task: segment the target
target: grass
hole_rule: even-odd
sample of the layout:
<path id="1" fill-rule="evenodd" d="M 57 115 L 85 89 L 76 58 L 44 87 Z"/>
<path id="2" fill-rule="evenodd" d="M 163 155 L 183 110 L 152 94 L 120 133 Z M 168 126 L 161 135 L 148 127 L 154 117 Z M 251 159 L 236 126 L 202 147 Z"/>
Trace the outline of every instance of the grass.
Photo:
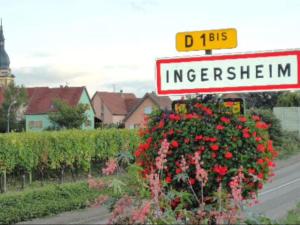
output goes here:
<path id="1" fill-rule="evenodd" d="M 280 146 L 276 146 L 276 149 L 278 149 L 279 153 L 278 159 L 282 160 L 283 159 L 287 159 L 292 156 L 296 154 L 300 153 L 300 139 L 295 132 L 284 131 L 282 137 L 282 144 L 281 142 Z"/>
<path id="2" fill-rule="evenodd" d="M 294 209 L 288 212 L 288 214 L 286 218 L 281 221 L 281 223 L 286 224 L 300 224 L 300 203 L 298 203 L 297 207 Z"/>

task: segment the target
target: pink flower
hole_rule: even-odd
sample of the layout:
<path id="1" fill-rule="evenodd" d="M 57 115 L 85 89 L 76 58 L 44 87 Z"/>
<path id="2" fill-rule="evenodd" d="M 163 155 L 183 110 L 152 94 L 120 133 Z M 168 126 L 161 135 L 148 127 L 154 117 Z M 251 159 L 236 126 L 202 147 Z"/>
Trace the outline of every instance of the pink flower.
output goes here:
<path id="1" fill-rule="evenodd" d="M 217 125 L 216 128 L 218 130 L 224 130 L 225 127 L 221 125 Z"/>
<path id="2" fill-rule="evenodd" d="M 201 167 L 199 160 L 200 162 L 200 154 L 197 152 L 195 152 L 194 157 L 194 159 L 196 167 L 196 179 L 201 183 L 202 187 L 207 183 L 208 179 L 208 174 L 206 170 L 202 168 Z"/>
<path id="3" fill-rule="evenodd" d="M 104 168 L 102 169 L 102 173 L 105 175 L 110 175 L 114 173 L 117 168 L 116 160 L 114 159 L 108 159 L 110 160 L 106 162 L 106 168 Z"/>
<path id="4" fill-rule="evenodd" d="M 151 201 L 147 201 L 141 208 L 134 211 L 133 211 L 132 215 L 132 219 L 134 223 L 143 224 L 144 224 L 146 219 L 147 219 L 148 214 L 150 213 L 151 207 Z"/>
<path id="5" fill-rule="evenodd" d="M 233 156 L 231 152 L 226 152 L 225 155 L 226 160 L 227 159 L 231 159 Z"/>
<path id="6" fill-rule="evenodd" d="M 164 163 L 167 162 L 166 156 L 169 149 L 169 144 L 167 140 L 165 138 L 162 143 L 161 147 L 158 153 L 158 156 L 156 158 L 156 168 L 159 170 L 161 170 L 165 168 Z"/>

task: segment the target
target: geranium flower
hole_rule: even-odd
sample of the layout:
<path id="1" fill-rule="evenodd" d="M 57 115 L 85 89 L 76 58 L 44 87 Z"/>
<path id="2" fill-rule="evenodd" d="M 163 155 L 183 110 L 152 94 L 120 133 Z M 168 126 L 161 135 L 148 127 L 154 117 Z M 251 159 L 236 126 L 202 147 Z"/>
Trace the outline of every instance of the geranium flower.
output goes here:
<path id="1" fill-rule="evenodd" d="M 218 130 L 224 130 L 225 127 L 221 125 L 217 125 L 216 128 Z"/>
<path id="2" fill-rule="evenodd" d="M 260 117 L 256 115 L 252 115 L 252 119 L 255 121 L 259 121 L 261 118 Z"/>
<path id="3" fill-rule="evenodd" d="M 243 116 L 241 116 L 238 118 L 240 122 L 246 122 L 247 120 L 247 118 Z"/>
<path id="4" fill-rule="evenodd" d="M 213 171 L 221 176 L 227 175 L 226 174 L 228 170 L 229 169 L 225 166 L 215 165 Z"/>
<path id="5" fill-rule="evenodd" d="M 263 129 L 268 129 L 269 128 L 269 124 L 268 126 L 265 122 L 263 122 L 259 121 L 261 122 L 256 122 L 256 128 Z"/>
<path id="6" fill-rule="evenodd" d="M 225 117 L 221 117 L 220 120 L 226 124 L 229 124 L 231 122 L 229 118 Z"/>
<path id="7" fill-rule="evenodd" d="M 257 149 L 258 152 L 265 152 L 265 146 L 262 144 L 258 144 Z"/>
<path id="8" fill-rule="evenodd" d="M 197 135 L 195 138 L 196 141 L 199 141 L 203 139 L 203 136 L 201 135 Z"/>
<path id="9" fill-rule="evenodd" d="M 168 184 L 172 182 L 172 178 L 169 176 L 167 176 L 165 180 L 167 182 L 165 183 L 169 183 Z"/>
<path id="10" fill-rule="evenodd" d="M 177 141 L 173 140 L 171 143 L 172 147 L 177 148 L 179 147 L 179 143 Z"/>
<path id="11" fill-rule="evenodd" d="M 231 159 L 233 156 L 231 152 L 226 152 L 224 156 L 226 159 Z"/>
<path id="12" fill-rule="evenodd" d="M 211 150 L 216 151 L 220 150 L 219 149 L 219 145 L 212 145 L 210 146 Z"/>

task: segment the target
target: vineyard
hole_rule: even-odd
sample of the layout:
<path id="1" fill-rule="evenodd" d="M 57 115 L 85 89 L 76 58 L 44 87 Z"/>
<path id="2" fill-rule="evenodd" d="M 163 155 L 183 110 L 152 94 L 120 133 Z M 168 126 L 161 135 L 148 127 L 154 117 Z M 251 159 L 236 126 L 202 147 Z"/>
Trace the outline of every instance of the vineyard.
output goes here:
<path id="1" fill-rule="evenodd" d="M 26 176 L 30 184 L 33 178 L 43 181 L 50 171 L 59 174 L 59 179 L 63 182 L 65 172 L 69 171 L 78 173 L 78 171 L 83 172 L 89 172 L 95 163 L 102 163 L 107 159 L 115 156 L 119 153 L 126 152 L 131 152 L 137 147 L 139 140 L 136 131 L 111 129 L 104 130 L 84 131 L 78 130 L 58 131 L 35 133 L 18 133 L 4 134 L 0 135 L 0 161 L 1 183 L 1 191 L 5 193 L 7 184 L 7 176 L 18 177 L 24 181 Z"/>

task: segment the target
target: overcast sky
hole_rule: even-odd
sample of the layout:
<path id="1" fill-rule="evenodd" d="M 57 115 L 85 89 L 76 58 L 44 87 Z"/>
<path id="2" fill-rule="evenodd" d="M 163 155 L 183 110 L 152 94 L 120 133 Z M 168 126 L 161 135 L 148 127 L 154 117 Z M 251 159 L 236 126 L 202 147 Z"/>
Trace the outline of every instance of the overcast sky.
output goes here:
<path id="1" fill-rule="evenodd" d="M 182 53 L 177 52 L 175 48 L 175 36 L 177 32 L 227 28 L 236 28 L 238 32 L 238 45 L 237 49 L 215 50 L 213 54 L 283 49 L 292 49 L 300 47 L 300 0 L 105 0 L 0 0 L 0 15 L 3 21 L 4 33 L 6 40 L 6 49 L 11 61 L 11 68 L 16 77 L 17 84 L 23 84 L 27 86 L 55 86 L 68 84 L 70 86 L 86 86 L 91 95 L 97 90 L 112 91 L 114 85 L 117 91 L 122 89 L 126 92 L 133 92 L 140 96 L 147 91 L 155 90 L 155 59 L 159 58 L 188 55 L 194 56 L 205 54 L 200 51 L 196 52 Z"/>

